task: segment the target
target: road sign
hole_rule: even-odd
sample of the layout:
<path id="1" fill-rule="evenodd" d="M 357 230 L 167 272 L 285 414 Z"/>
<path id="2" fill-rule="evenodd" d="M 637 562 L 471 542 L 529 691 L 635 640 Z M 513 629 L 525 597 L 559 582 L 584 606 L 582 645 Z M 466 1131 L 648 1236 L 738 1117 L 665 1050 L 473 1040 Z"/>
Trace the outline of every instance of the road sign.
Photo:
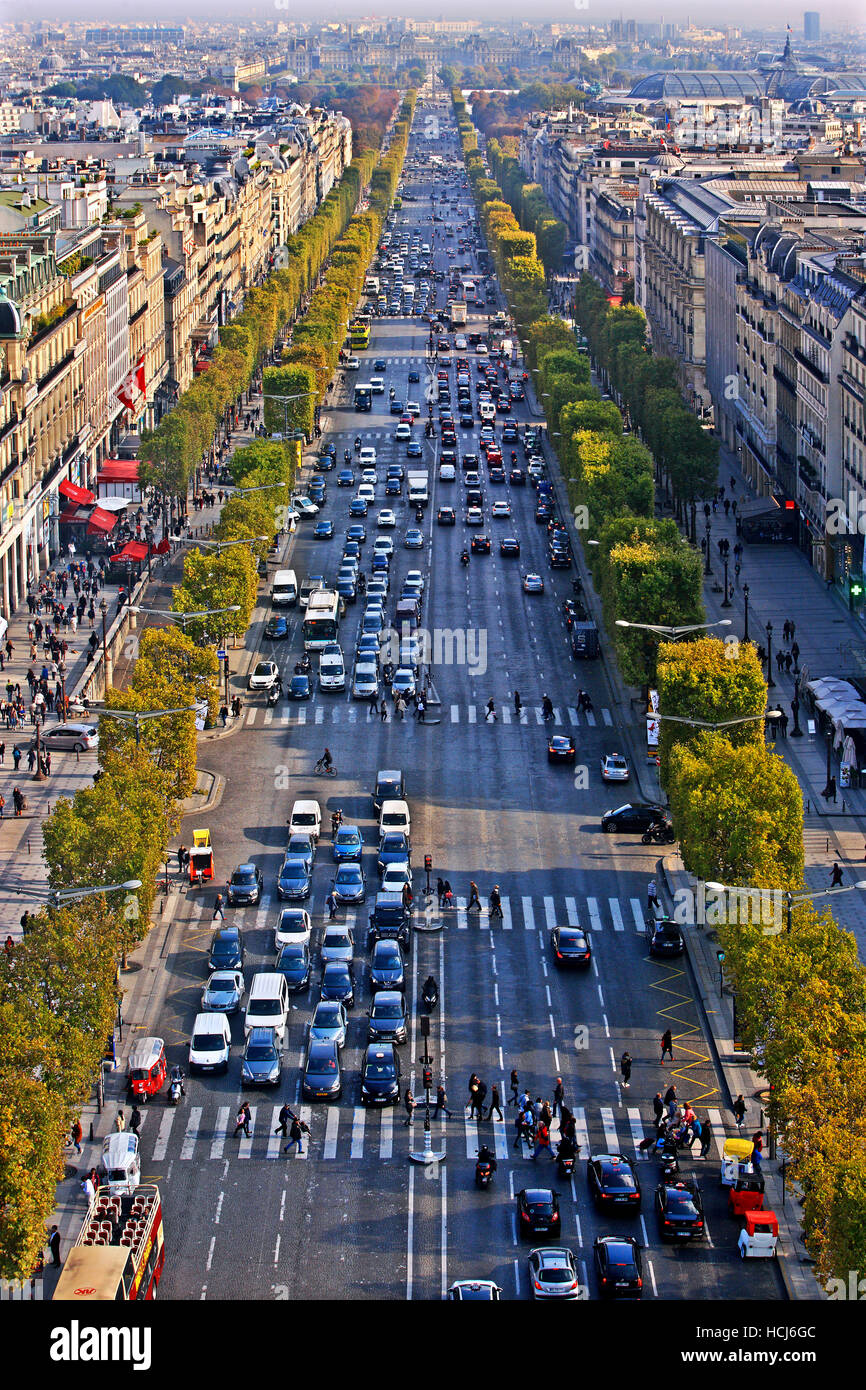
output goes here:
<path id="1" fill-rule="evenodd" d="M 228 660 L 228 655 L 225 649 L 219 648 L 216 654 L 218 660 Z"/>

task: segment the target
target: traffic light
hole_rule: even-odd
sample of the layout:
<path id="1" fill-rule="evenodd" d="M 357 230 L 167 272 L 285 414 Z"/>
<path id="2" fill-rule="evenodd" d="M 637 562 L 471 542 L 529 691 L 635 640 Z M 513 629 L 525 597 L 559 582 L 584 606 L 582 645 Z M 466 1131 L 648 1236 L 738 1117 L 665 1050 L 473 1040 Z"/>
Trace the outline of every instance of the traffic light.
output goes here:
<path id="1" fill-rule="evenodd" d="M 424 859 L 424 867 L 426 874 L 432 872 L 433 864 L 432 856 L 428 854 L 425 854 Z"/>
<path id="2" fill-rule="evenodd" d="M 424 1066 L 422 1072 L 422 1082 L 425 1090 L 431 1090 L 433 1085 L 433 1078 L 432 1067 L 428 1066 Z"/>

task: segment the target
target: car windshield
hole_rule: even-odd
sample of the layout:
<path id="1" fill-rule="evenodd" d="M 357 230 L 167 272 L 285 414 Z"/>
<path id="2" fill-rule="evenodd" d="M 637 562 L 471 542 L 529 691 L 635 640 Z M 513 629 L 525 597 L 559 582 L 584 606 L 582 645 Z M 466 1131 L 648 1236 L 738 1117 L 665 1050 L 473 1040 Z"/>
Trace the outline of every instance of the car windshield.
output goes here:
<path id="1" fill-rule="evenodd" d="M 636 1185 L 634 1177 L 628 1169 L 621 1165 L 607 1166 L 602 1168 L 602 1182 L 606 1188 L 633 1191 Z"/>
<path id="2" fill-rule="evenodd" d="M 336 1072 L 337 1068 L 336 1059 L 330 1047 L 323 1048 L 311 1048 L 308 1063 L 309 1068 L 318 1072 Z"/>
<path id="3" fill-rule="evenodd" d="M 237 885 L 242 885 L 253 884 L 255 881 L 255 870 L 252 868 L 237 869 L 232 876 L 232 884 Z"/>
<path id="4" fill-rule="evenodd" d="M 313 1018 L 313 1026 L 318 1027 L 331 1027 L 336 1026 L 340 1023 L 338 1006 L 333 1004 L 322 1004 L 317 1008 Z"/>
<path id="5" fill-rule="evenodd" d="M 337 870 L 336 882 L 343 884 L 352 884 L 360 881 L 360 869 L 355 865 L 346 865 Z"/>
<path id="6" fill-rule="evenodd" d="M 271 667 L 270 663 L 258 663 L 255 669 L 255 675 L 260 676 L 266 676 L 271 674 Z"/>
<path id="7" fill-rule="evenodd" d="M 366 1072 L 367 1079 L 394 1079 L 395 1075 L 395 1068 L 393 1062 L 387 1061 L 375 1060 L 368 1062 Z"/>
<path id="8" fill-rule="evenodd" d="M 348 947 L 352 944 L 347 934 L 343 932 L 326 933 L 323 942 L 323 947 L 327 948 Z"/>
<path id="9" fill-rule="evenodd" d="M 400 1003 L 374 1004 L 371 1015 L 374 1019 L 399 1019 L 403 1017 L 403 1010 Z"/>
<path id="10" fill-rule="evenodd" d="M 225 1041 L 222 1035 L 218 1033 L 201 1033 L 194 1036 L 193 1045 L 196 1050 L 207 1051 L 221 1050 L 225 1045 Z"/>
<path id="11" fill-rule="evenodd" d="M 304 943 L 290 943 L 283 947 L 280 956 L 281 965 L 290 962 L 299 962 L 304 960 L 306 953 Z"/>
<path id="12" fill-rule="evenodd" d="M 302 879 L 306 877 L 306 868 L 303 862 L 293 861 L 284 865 L 282 875 L 283 879 L 293 880 L 294 879 Z"/>
<path id="13" fill-rule="evenodd" d="M 355 845 L 358 840 L 358 832 L 355 830 L 339 830 L 337 837 L 337 844 L 342 845 Z"/>
<path id="14" fill-rule="evenodd" d="M 252 1043 L 248 1045 L 246 1056 L 246 1061 L 261 1062 L 270 1061 L 276 1059 L 277 1055 L 275 1047 L 271 1044 Z"/>

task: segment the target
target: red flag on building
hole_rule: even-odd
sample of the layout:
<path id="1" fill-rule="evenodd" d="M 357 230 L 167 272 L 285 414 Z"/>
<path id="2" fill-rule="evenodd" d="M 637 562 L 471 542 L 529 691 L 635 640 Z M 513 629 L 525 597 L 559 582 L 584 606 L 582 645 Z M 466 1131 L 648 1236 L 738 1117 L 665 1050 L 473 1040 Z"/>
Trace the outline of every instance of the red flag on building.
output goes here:
<path id="1" fill-rule="evenodd" d="M 145 367 L 145 354 L 141 353 L 134 367 L 128 372 L 116 394 L 117 398 L 126 409 L 132 410 L 139 396 L 144 394 L 146 382 Z"/>

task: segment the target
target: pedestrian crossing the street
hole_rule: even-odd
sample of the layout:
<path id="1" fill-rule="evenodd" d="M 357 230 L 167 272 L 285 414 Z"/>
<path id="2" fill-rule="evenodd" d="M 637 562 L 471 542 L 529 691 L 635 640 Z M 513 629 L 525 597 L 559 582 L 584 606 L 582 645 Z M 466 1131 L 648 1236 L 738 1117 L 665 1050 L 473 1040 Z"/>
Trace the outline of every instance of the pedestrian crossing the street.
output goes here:
<path id="1" fill-rule="evenodd" d="M 349 724 L 378 722 L 381 716 L 370 702 L 340 700 L 334 702 L 299 704 L 282 710 L 256 705 L 248 707 L 244 714 L 244 722 L 247 727 L 275 725 L 285 727 L 309 724 Z M 603 727 L 612 728 L 614 723 L 611 711 L 605 707 L 598 711 L 579 711 L 574 707 L 554 708 L 552 721 L 545 721 L 541 707 L 523 706 L 518 720 L 509 706 L 497 708 L 497 723 L 501 726 L 542 726 L 547 722 L 554 728 L 570 727 L 599 728 L 599 718 Z M 485 719 L 486 705 L 452 703 L 447 707 L 450 724 L 487 724 L 492 727 L 495 721 Z M 408 726 L 415 722 L 410 716 L 403 721 Z"/>
<path id="2" fill-rule="evenodd" d="M 580 926 L 592 936 L 609 933 L 644 935 L 647 911 L 639 898 L 610 896 L 606 898 L 547 895 L 541 897 L 501 894 L 502 918 L 494 917 L 496 931 L 548 932 L 558 925 Z M 418 892 L 417 874 L 412 918 L 417 923 L 428 918 L 432 927 L 444 926 L 446 930 L 490 929 L 491 923 L 486 896 L 482 894 L 482 906 L 469 909 L 467 896 L 455 894 L 452 908 L 440 907 L 434 893 L 428 897 Z M 266 891 L 258 907 L 246 909 L 243 921 L 246 930 L 260 931 L 274 926 L 281 906 L 274 893 Z M 212 901 L 203 899 L 188 900 L 191 930 L 208 926 L 213 907 Z M 357 933 L 366 923 L 366 907 L 338 909 L 339 922 Z M 314 897 L 306 904 L 315 921 L 319 913 L 324 914 L 324 885 L 321 904 Z"/>
<path id="3" fill-rule="evenodd" d="M 250 1133 L 235 1134 L 236 1108 L 223 1106 L 206 1115 L 202 1106 L 167 1111 L 160 1117 L 150 1110 L 144 1115 L 140 1135 L 144 1166 L 176 1158 L 181 1162 L 198 1162 L 216 1159 L 265 1161 L 294 1159 L 350 1162 L 370 1159 L 405 1162 L 406 1152 L 417 1144 L 415 1134 L 423 1132 L 424 1103 L 415 1110 L 412 1126 L 405 1126 L 403 1107 L 370 1108 L 343 1103 L 320 1107 L 293 1105 L 294 1112 L 310 1129 L 299 1155 L 295 1145 L 286 1153 L 287 1137 L 281 1132 L 279 1116 L 281 1104 L 264 1099 L 250 1106 Z M 517 1140 L 514 1106 L 503 1107 L 504 1121 L 469 1116 L 458 1100 L 452 1100 L 450 1121 L 430 1107 L 436 1148 L 452 1148 L 473 1160 L 482 1141 L 492 1146 L 498 1161 L 531 1162 L 532 1151 L 523 1139 Z M 654 1130 L 652 1116 L 636 1107 L 621 1106 L 574 1107 L 576 1139 L 582 1159 L 594 1152 L 622 1153 L 639 1162 L 649 1161 L 650 1152 L 640 1150 L 641 1141 Z M 722 1112 L 708 1109 L 714 1135 L 706 1161 L 719 1161 L 726 1134 Z M 559 1120 L 554 1118 L 550 1131 L 554 1149 L 560 1138 Z"/>

